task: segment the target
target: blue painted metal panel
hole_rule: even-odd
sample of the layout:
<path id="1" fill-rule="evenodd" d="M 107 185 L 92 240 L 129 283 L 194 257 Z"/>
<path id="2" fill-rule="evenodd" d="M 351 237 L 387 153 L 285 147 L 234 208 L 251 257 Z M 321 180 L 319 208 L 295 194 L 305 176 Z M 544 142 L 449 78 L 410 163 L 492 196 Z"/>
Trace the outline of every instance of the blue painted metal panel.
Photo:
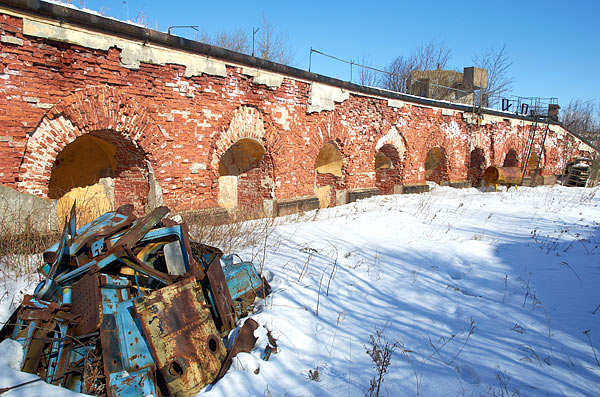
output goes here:
<path id="1" fill-rule="evenodd" d="M 117 324 L 119 331 L 119 337 L 121 349 L 121 354 L 124 367 L 129 372 L 137 370 L 141 368 L 153 366 L 154 362 L 147 343 L 142 334 L 141 326 L 137 317 L 132 317 L 131 312 L 133 305 L 133 298 L 117 304 Z"/>
<path id="2" fill-rule="evenodd" d="M 240 263 L 231 264 L 224 266 L 223 269 L 227 283 L 232 299 L 234 300 L 242 296 L 252 290 L 259 288 L 262 282 L 255 269 L 252 263 L 248 262 L 238 262 Z"/>

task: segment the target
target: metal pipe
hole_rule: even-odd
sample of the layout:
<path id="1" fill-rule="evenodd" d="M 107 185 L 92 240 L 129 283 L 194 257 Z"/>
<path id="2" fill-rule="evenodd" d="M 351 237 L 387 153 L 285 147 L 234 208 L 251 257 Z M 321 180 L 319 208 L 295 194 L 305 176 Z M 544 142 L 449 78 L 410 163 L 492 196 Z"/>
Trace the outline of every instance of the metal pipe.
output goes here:
<path id="1" fill-rule="evenodd" d="M 520 169 L 517 167 L 509 167 L 489 166 L 484 170 L 483 178 L 486 184 L 486 188 L 492 185 L 497 189 L 497 185 L 503 185 L 509 187 L 512 185 L 518 185 L 521 180 Z"/>

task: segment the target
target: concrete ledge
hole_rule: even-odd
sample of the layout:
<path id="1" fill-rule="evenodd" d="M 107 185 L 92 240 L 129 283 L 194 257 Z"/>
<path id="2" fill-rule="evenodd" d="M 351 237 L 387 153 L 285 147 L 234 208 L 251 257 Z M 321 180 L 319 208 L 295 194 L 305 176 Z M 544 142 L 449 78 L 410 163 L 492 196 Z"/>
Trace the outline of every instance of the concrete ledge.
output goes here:
<path id="1" fill-rule="evenodd" d="M 317 196 L 305 196 L 301 197 L 287 199 L 277 200 L 276 199 L 274 207 L 274 215 L 279 216 L 283 216 L 296 213 L 309 211 L 314 210 L 319 208 L 319 200 Z"/>
<path id="2" fill-rule="evenodd" d="M 191 211 L 180 214 L 185 222 L 189 224 L 218 225 L 225 224 L 232 220 L 229 212 L 225 208 L 221 207 L 215 207 L 213 208 L 203 209 L 199 210 Z"/>
<path id="3" fill-rule="evenodd" d="M 348 191 L 346 190 L 336 190 L 335 195 L 335 205 L 338 206 L 348 204 Z"/>
<path id="4" fill-rule="evenodd" d="M 470 188 L 473 186 L 472 185 L 471 181 L 466 180 L 462 180 L 454 181 L 450 180 L 452 181 L 449 181 L 448 186 L 449 186 L 453 188 L 460 188 L 458 189 L 466 188 Z"/>
<path id="5" fill-rule="evenodd" d="M 0 185 L 0 227 L 4 231 L 16 234 L 25 234 L 33 232 L 41 234 L 58 231 L 60 226 L 59 225 L 57 211 L 57 200 L 47 199 L 42 198 L 29 194 L 23 193 L 8 187 Z"/>
<path id="6" fill-rule="evenodd" d="M 543 185 L 555 185 L 557 182 L 557 177 L 554 175 L 546 175 L 548 176 L 543 176 Z"/>
<path id="7" fill-rule="evenodd" d="M 365 188 L 361 189 L 349 190 L 347 192 L 347 203 L 349 203 L 354 202 L 358 200 L 367 198 L 378 195 L 380 194 L 380 190 L 377 188 Z"/>
<path id="8" fill-rule="evenodd" d="M 411 194 L 427 192 L 429 191 L 429 186 L 425 183 L 416 183 L 414 184 L 395 185 L 394 188 L 394 194 Z"/>
<path id="9" fill-rule="evenodd" d="M 541 175 L 536 175 L 534 179 L 532 181 L 532 177 L 528 176 L 524 177 L 521 186 L 525 186 L 534 187 L 543 185 L 544 179 Z"/>
<path id="10" fill-rule="evenodd" d="M 544 176 L 540 175 L 536 175 L 534 179 L 530 177 L 525 177 L 522 184 L 524 186 L 529 186 L 533 187 L 545 185 L 553 185 L 557 183 L 557 179 L 555 175 L 548 175 Z"/>

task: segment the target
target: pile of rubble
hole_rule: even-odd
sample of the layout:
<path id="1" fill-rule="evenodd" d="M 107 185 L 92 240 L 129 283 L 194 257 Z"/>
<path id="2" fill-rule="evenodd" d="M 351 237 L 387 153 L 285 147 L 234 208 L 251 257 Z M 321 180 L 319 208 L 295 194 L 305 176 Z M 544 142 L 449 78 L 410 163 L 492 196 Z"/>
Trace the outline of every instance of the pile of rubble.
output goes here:
<path id="1" fill-rule="evenodd" d="M 44 264 L 40 269 L 43 279 L 32 296 L 28 294 L 0 332 L 0 341 L 8 338 L 18 341 L 24 348 L 23 371 L 36 374 L 49 383 L 91 395 L 133 396 L 164 395 L 185 396 L 197 394 L 202 388 L 223 376 L 236 352 L 252 350 L 256 340 L 252 332 L 259 325 L 253 320 L 246 320 L 230 350 L 226 350 L 223 340 L 236 325 L 237 320 L 246 315 L 256 297 L 264 298 L 271 289 L 250 262 L 234 262 L 232 254 L 226 258 L 218 248 L 195 242 L 189 237 L 187 226 L 165 218 L 169 211 L 166 207 L 159 207 L 144 218 L 137 219 L 130 204 L 105 214 L 76 230 L 75 207 L 66 223 L 61 240 L 43 254 Z"/>

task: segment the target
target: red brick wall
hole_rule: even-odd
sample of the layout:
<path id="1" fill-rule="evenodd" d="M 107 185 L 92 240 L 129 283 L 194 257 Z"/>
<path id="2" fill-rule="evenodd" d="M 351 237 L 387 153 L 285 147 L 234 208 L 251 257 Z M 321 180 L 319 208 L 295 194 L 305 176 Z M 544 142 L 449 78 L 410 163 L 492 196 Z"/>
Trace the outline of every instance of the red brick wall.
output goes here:
<path id="1" fill-rule="evenodd" d="M 121 169 L 116 187 L 118 200 L 139 200 L 138 209 L 145 204 L 147 170 L 144 162 L 149 161 L 163 193 L 165 204 L 176 210 L 218 206 L 218 159 L 238 138 L 249 137 L 257 139 L 265 148 L 272 161 L 268 175 L 273 178 L 273 189 L 263 187 L 264 171 L 251 172 L 239 179 L 239 200 L 257 205 L 262 198 L 282 199 L 313 194 L 315 159 L 324 143 L 335 141 L 344 157 L 344 184 L 317 175 L 317 184 L 332 184 L 341 190 L 379 186 L 387 194 L 399 179 L 404 183 L 425 182 L 424 164 L 428 149 L 436 145 L 444 148 L 447 156 L 447 178 L 451 180 L 467 179 L 470 150 L 473 143 L 482 148 L 489 164 L 499 164 L 511 148 L 522 154 L 530 127 L 506 120 L 486 124 L 468 120 L 461 112 L 404 103 L 399 107 L 390 105 L 387 98 L 350 93 L 347 100 L 336 102 L 334 110 L 307 113 L 312 82 L 285 77 L 281 85 L 274 87 L 258 84 L 239 67 L 227 65 L 227 77 L 207 75 L 185 77 L 186 66 L 141 63 L 137 70 L 121 66 L 121 50 L 115 47 L 105 51 L 23 35 L 23 20 L 0 13 L 0 36 L 12 38 L 0 42 L 0 165 L 0 184 L 42 196 L 47 194 L 51 168 L 57 154 L 78 136 L 99 131 L 121 142 L 127 155 L 119 159 Z M 572 158 L 577 151 L 572 136 L 550 133 L 546 142 L 546 155 L 542 174 L 561 173 L 565 158 Z M 375 173 L 373 166 L 379 141 L 401 142 L 403 157 L 399 175 L 389 171 Z M 541 145 L 542 134 L 537 134 L 536 145 Z"/>
<path id="2" fill-rule="evenodd" d="M 380 194 L 393 194 L 394 190 L 394 186 L 402 183 L 402 160 L 398 151 L 392 144 L 386 144 L 381 147 L 380 152 L 384 154 L 391 162 L 391 168 L 382 168 L 376 169 L 375 186 L 380 190 Z"/>
<path id="3" fill-rule="evenodd" d="M 270 172 L 268 159 L 263 159 L 256 167 L 238 176 L 238 200 L 239 206 L 247 210 L 259 212 L 263 210 L 263 200 L 268 199 L 273 199 L 272 192 L 273 187 L 272 178 L 272 172 Z"/>
<path id="4" fill-rule="evenodd" d="M 316 173 L 315 179 L 316 187 L 330 186 L 330 207 L 334 207 L 336 202 L 336 190 L 345 190 L 345 186 L 344 182 L 343 177 L 338 177 L 330 173 L 320 174 L 322 173 Z"/>
<path id="5" fill-rule="evenodd" d="M 380 190 L 380 194 L 392 194 L 394 191 L 394 186 L 401 184 L 401 173 L 399 169 L 395 168 L 388 169 L 380 169 L 376 170 L 376 182 L 375 186 Z"/>
<path id="6" fill-rule="evenodd" d="M 476 148 L 471 151 L 470 158 L 470 166 L 468 172 L 468 180 L 471 182 L 472 186 L 476 187 L 480 185 L 483 178 L 483 174 L 486 167 L 486 164 L 484 152 L 481 148 Z"/>

